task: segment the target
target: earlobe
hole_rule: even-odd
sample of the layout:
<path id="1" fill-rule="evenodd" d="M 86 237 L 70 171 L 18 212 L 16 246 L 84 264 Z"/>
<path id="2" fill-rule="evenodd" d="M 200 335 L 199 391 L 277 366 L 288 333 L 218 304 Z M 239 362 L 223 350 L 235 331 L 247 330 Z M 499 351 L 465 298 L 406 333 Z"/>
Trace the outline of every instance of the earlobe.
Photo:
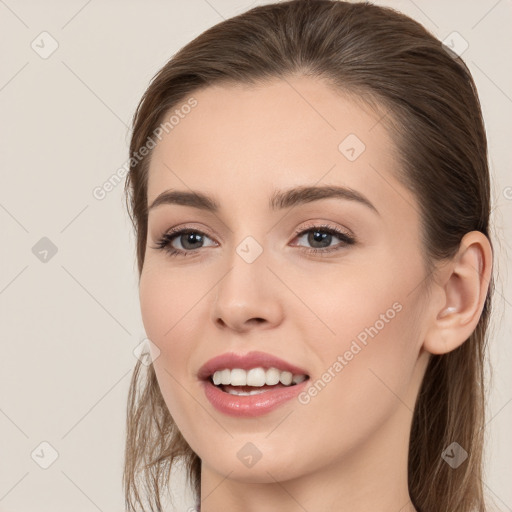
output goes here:
<path id="1" fill-rule="evenodd" d="M 433 354 L 444 354 L 456 349 L 466 341 L 474 331 L 480 318 L 488 291 L 492 267 L 492 250 L 489 240 L 482 232 L 472 231 L 464 236 L 461 242 L 459 250 L 448 265 L 441 271 L 438 279 L 439 293 L 435 295 L 437 304 L 432 308 L 432 317 L 423 344 L 424 349 Z"/>

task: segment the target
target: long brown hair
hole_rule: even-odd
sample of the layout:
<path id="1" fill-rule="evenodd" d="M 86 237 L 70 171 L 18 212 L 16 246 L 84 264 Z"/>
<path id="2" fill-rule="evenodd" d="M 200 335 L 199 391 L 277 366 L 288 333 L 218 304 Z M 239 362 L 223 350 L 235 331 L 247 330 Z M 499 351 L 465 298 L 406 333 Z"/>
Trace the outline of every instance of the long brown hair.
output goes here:
<path id="1" fill-rule="evenodd" d="M 454 256 L 464 235 L 476 229 L 489 237 L 490 189 L 486 137 L 477 90 L 467 65 L 420 24 L 395 10 L 366 3 L 353 3 L 331 0 L 292 0 L 257 7 L 213 26 L 177 52 L 152 80 L 135 111 L 130 149 L 131 167 L 125 184 L 126 202 L 136 235 L 139 278 L 143 267 L 147 233 L 147 181 L 151 152 L 141 157 L 140 150 L 155 135 L 171 109 L 186 104 L 195 91 L 213 84 L 255 83 L 299 74 L 322 79 L 383 113 L 380 119 L 396 140 L 399 179 L 416 195 L 421 215 L 425 262 L 431 270 L 437 261 Z M 485 511 L 482 480 L 482 456 L 484 437 L 484 376 L 488 323 L 494 286 L 492 277 L 478 326 L 468 340 L 451 353 L 431 356 L 416 403 L 409 446 L 408 481 L 410 495 L 415 508 L 422 512 Z M 147 499 L 151 510 L 161 510 L 162 489 L 168 489 L 171 468 L 183 462 L 189 482 L 198 499 L 200 492 L 200 459 L 185 442 L 163 401 L 152 364 L 145 368 L 138 362 L 133 374 L 128 398 L 127 431 L 123 480 L 127 509 L 133 511 Z M 469 453 L 467 461 L 454 471 L 441 457 L 442 451 L 455 441 Z"/>

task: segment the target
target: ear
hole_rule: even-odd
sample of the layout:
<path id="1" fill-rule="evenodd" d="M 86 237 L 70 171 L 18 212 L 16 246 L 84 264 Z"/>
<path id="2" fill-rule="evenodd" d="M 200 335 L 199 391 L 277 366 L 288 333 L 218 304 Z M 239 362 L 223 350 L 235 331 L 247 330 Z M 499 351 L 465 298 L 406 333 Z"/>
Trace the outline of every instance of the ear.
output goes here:
<path id="1" fill-rule="evenodd" d="M 423 348 L 432 354 L 442 354 L 450 352 L 464 343 L 474 331 L 481 316 L 488 290 L 492 267 L 492 249 L 488 238 L 482 233 L 478 231 L 473 231 L 466 234 L 461 241 L 458 252 L 440 272 L 437 281 L 440 288 L 436 294 L 430 322 L 423 343 Z"/>

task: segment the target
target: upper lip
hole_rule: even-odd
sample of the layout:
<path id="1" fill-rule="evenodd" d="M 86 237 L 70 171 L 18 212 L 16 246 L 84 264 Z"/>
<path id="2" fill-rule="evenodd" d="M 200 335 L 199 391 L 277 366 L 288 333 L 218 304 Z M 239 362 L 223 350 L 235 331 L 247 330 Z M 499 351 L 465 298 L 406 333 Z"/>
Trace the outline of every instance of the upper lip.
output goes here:
<path id="1" fill-rule="evenodd" d="M 238 368 L 248 370 L 257 367 L 264 367 L 268 368 L 273 367 L 283 371 L 288 371 L 295 375 L 308 375 L 305 370 L 271 354 L 257 351 L 252 351 L 245 354 L 227 353 L 217 356 L 209 360 L 199 369 L 198 374 L 199 379 L 206 380 L 218 370 Z"/>

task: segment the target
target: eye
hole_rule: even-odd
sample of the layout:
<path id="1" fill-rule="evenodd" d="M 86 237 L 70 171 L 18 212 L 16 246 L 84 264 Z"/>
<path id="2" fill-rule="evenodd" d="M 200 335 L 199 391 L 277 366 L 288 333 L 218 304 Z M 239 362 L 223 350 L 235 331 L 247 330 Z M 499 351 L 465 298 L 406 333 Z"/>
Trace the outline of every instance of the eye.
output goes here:
<path id="1" fill-rule="evenodd" d="M 298 238 L 306 238 L 306 242 L 314 246 L 309 249 L 305 249 L 305 253 L 317 254 L 321 253 L 324 254 L 340 250 L 345 247 L 356 243 L 356 239 L 353 236 L 346 233 L 337 228 L 326 225 L 316 225 L 296 232 Z M 171 256 L 194 254 L 201 248 L 205 238 L 209 238 L 206 234 L 198 230 L 190 228 L 185 228 L 181 229 L 173 229 L 163 235 L 158 241 L 155 249 L 164 250 Z M 334 246 L 329 248 L 333 238 L 337 238 L 342 241 Z M 176 241 L 180 242 L 181 248 L 174 247 Z"/>
<path id="2" fill-rule="evenodd" d="M 156 249 L 165 250 L 170 256 L 185 255 L 196 252 L 200 248 L 196 245 L 203 243 L 203 238 L 210 238 L 205 234 L 199 230 L 188 228 L 183 229 L 173 230 L 164 234 L 157 243 Z M 173 246 L 175 240 L 181 244 L 182 250 Z"/>
<path id="3" fill-rule="evenodd" d="M 328 253 L 339 250 L 345 247 L 356 243 L 356 239 L 352 236 L 336 228 L 326 225 L 317 225 L 295 232 L 299 238 L 306 238 L 307 243 L 311 244 L 314 248 L 308 249 L 304 252 L 315 254 L 322 253 Z M 332 247 L 328 247 L 332 241 L 333 237 L 342 240 L 338 245 Z"/>

